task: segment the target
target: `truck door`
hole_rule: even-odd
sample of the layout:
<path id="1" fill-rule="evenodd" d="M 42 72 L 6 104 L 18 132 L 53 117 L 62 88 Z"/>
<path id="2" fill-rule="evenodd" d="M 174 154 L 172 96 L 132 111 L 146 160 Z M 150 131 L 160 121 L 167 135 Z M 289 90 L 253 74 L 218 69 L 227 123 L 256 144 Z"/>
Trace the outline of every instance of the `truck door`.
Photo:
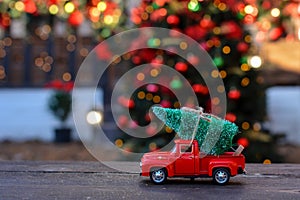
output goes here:
<path id="1" fill-rule="evenodd" d="M 194 154 L 193 145 L 185 144 L 180 144 L 179 147 L 179 155 L 176 161 L 175 162 L 175 173 L 178 175 L 191 175 L 195 173 L 195 161 Z"/>

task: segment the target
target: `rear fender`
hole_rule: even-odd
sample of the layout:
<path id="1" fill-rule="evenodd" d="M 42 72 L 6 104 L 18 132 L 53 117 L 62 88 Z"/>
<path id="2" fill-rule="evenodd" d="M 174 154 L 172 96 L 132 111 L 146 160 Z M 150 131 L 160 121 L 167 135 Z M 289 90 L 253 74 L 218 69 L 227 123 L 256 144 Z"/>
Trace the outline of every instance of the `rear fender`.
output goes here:
<path id="1" fill-rule="evenodd" d="M 225 168 L 229 170 L 231 176 L 233 176 L 237 175 L 237 165 L 235 163 L 229 162 L 225 162 L 227 163 L 210 163 L 209 166 L 209 170 L 208 175 L 211 176 L 212 176 L 215 169 L 220 168 Z"/>

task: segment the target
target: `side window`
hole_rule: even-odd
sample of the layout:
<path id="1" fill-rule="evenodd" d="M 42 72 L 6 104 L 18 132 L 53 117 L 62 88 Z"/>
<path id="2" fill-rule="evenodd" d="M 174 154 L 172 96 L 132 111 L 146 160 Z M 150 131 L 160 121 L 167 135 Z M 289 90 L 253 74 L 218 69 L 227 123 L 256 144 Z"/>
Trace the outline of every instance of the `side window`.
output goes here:
<path id="1" fill-rule="evenodd" d="M 192 151 L 192 146 L 191 145 L 181 144 L 180 147 L 180 153 L 185 153 L 186 152 L 191 153 Z"/>

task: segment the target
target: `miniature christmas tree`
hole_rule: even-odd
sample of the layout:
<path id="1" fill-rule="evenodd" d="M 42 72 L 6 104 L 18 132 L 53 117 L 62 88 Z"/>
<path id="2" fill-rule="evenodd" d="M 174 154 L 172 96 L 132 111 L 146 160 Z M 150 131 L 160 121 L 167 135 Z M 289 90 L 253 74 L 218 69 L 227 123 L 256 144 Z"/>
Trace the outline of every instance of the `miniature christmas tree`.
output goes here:
<path id="1" fill-rule="evenodd" d="M 228 121 L 215 116 L 211 114 L 203 113 L 202 108 L 197 110 L 189 108 L 184 107 L 180 109 L 174 109 L 158 107 L 153 107 L 152 110 L 157 117 L 176 132 L 180 138 L 188 140 L 197 139 L 201 150 L 201 151 L 207 154 L 218 155 L 222 154 L 232 146 L 232 140 L 234 136 L 238 133 L 238 128 L 235 124 Z"/>

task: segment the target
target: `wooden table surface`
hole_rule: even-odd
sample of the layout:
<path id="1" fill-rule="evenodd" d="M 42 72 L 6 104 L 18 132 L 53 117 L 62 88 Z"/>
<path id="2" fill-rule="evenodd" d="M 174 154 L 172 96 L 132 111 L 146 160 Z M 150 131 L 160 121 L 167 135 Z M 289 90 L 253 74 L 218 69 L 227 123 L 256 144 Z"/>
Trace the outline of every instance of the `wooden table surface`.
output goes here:
<path id="1" fill-rule="evenodd" d="M 51 161 L 47 162 L 41 161 L 0 161 L 0 199 L 62 199 L 154 199 L 158 200 L 163 199 L 179 199 L 183 200 L 192 199 L 205 199 L 209 200 L 218 199 L 253 199 L 257 200 L 262 199 L 300 199 L 300 164 L 272 164 L 268 165 L 256 164 L 246 164 L 247 175 L 241 175 L 231 178 L 229 184 L 224 186 L 213 185 L 211 179 L 196 179 L 192 181 L 182 178 L 170 179 L 163 185 L 155 185 L 151 183 L 147 177 L 140 177 L 138 173 L 129 173 L 117 171 L 106 166 L 99 162 L 63 162 Z M 127 166 L 138 171 L 139 169 L 138 163 L 120 162 L 120 165 Z"/>

